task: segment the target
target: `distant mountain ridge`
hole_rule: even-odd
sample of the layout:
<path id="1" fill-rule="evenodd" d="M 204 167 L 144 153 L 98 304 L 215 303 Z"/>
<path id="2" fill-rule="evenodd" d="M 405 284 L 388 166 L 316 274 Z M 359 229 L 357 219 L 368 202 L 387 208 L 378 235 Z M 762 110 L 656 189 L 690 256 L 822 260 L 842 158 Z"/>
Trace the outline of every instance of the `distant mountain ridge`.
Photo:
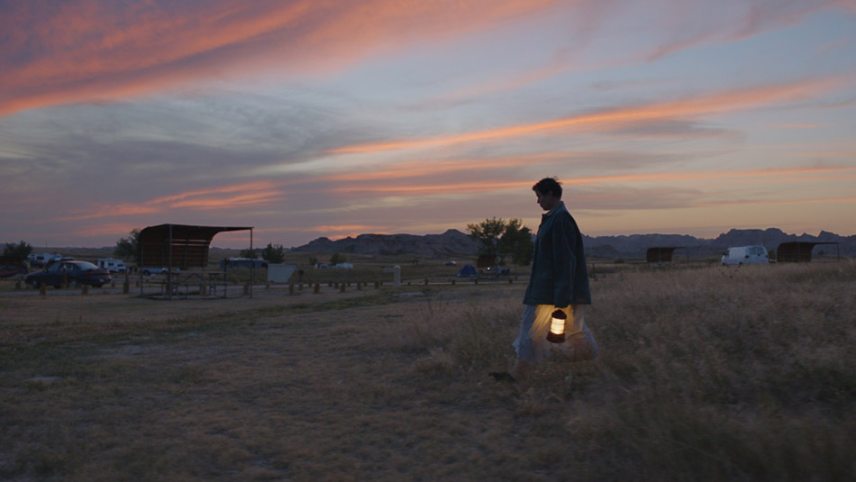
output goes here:
<path id="1" fill-rule="evenodd" d="M 856 235 L 844 236 L 822 230 L 817 236 L 806 234 L 789 234 L 777 228 L 762 229 L 732 229 L 712 239 L 697 238 L 690 235 L 668 234 L 642 234 L 611 236 L 583 236 L 587 255 L 607 258 L 628 257 L 644 257 L 647 248 L 671 246 L 687 248 L 691 256 L 710 256 L 718 254 L 728 247 L 758 244 L 763 245 L 770 251 L 784 241 L 838 242 L 841 256 L 856 256 Z M 350 253 L 368 255 L 395 255 L 408 254 L 431 257 L 472 256 L 478 252 L 478 243 L 464 233 L 455 229 L 450 229 L 441 234 L 416 235 L 406 234 L 363 234 L 334 241 L 325 237 L 318 238 L 304 245 L 291 249 L 295 252 L 328 253 Z M 826 253 L 835 253 L 835 247 L 829 247 Z"/>
<path id="2" fill-rule="evenodd" d="M 711 256 L 723 251 L 729 247 L 751 245 L 764 245 L 769 251 L 777 248 L 780 243 L 791 241 L 822 242 L 838 242 L 841 256 L 856 256 L 856 235 L 843 236 L 823 230 L 816 236 L 804 233 L 800 235 L 788 234 L 778 228 L 768 228 L 766 229 L 732 229 L 712 239 L 697 238 L 689 235 L 650 234 L 619 236 L 604 236 L 594 237 L 584 236 L 587 251 L 597 256 L 644 256 L 646 250 L 651 247 L 685 247 L 693 256 Z M 829 247 L 827 253 L 835 253 L 835 247 Z"/>

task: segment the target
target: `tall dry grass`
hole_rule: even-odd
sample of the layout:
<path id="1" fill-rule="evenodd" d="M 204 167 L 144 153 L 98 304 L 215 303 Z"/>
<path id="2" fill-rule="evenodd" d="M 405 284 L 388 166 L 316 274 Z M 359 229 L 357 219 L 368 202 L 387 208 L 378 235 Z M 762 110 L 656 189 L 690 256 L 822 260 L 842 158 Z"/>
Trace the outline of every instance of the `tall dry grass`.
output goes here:
<path id="1" fill-rule="evenodd" d="M 598 360 L 573 364 L 554 359 L 539 366 L 526 381 L 499 384 L 486 374 L 507 368 L 521 310 L 522 285 L 419 287 L 391 290 L 287 296 L 262 289 L 254 300 L 156 302 L 131 298 L 4 298 L 0 320 L 0 480 L 849 480 L 856 471 L 852 455 L 856 442 L 856 391 L 855 264 L 619 271 L 599 276 L 592 285 L 595 302 L 586 317 L 603 350 Z"/>
<path id="2" fill-rule="evenodd" d="M 851 480 L 856 470 L 856 334 L 856 265 L 849 262 L 833 265 L 778 265 L 755 267 L 649 271 L 609 276 L 593 283 L 594 301 L 587 318 L 603 350 L 598 361 L 573 364 L 558 360 L 547 362 L 513 389 L 517 415 L 546 428 L 543 445 L 558 444 L 554 473 L 581 480 Z M 508 300 L 447 308 L 442 317 L 430 311 L 401 338 L 401 349 L 423 351 L 415 366 L 421 373 L 449 377 L 469 373 L 478 376 L 512 362 L 509 343 L 515 336 L 520 313 L 520 304 Z"/>

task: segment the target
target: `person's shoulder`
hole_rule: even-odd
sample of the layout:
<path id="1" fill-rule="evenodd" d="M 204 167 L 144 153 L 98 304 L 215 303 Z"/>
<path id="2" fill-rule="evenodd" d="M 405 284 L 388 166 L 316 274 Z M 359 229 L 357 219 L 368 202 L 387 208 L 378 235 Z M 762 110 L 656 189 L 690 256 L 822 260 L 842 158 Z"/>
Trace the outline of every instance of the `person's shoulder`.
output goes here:
<path id="1" fill-rule="evenodd" d="M 559 225 L 563 227 L 567 227 L 577 231 L 579 230 L 578 226 L 575 220 L 570 212 L 564 209 L 557 217 L 557 221 Z"/>

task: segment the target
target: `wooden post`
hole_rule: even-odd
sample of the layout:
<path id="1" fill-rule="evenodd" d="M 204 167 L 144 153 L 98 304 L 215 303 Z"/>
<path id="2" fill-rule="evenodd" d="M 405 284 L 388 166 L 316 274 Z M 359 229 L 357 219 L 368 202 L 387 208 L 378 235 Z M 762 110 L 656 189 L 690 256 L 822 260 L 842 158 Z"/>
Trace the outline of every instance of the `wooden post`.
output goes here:
<path id="1" fill-rule="evenodd" d="M 320 283 L 318 283 L 316 282 L 313 289 L 314 294 L 319 294 L 320 292 Z"/>
<path id="2" fill-rule="evenodd" d="M 340 286 L 340 292 L 343 293 L 346 291 L 346 287 L 345 283 L 341 283 Z"/>
<path id="3" fill-rule="evenodd" d="M 294 295 L 294 283 L 289 283 L 289 295 Z"/>
<path id="4" fill-rule="evenodd" d="M 123 281 L 122 293 L 125 294 L 129 294 L 130 288 L 129 280 L 126 278 L 124 282 Z"/>
<path id="5" fill-rule="evenodd" d="M 42 297 L 46 296 L 46 285 L 42 283 L 42 284 L 39 285 L 39 292 Z"/>

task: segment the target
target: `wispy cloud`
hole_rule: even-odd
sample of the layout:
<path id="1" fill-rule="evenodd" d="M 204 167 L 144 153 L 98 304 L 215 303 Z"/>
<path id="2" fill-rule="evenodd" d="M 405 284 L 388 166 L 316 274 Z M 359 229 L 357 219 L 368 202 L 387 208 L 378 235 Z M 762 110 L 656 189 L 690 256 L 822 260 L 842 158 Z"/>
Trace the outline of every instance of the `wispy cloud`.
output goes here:
<path id="1" fill-rule="evenodd" d="M 856 166 L 809 166 L 788 168 L 771 168 L 748 170 L 738 170 L 650 172 L 588 176 L 577 176 L 561 180 L 567 186 L 622 185 L 637 185 L 641 183 L 670 184 L 688 181 L 708 181 L 726 179 L 756 183 L 760 177 L 770 182 L 775 179 L 807 179 L 811 176 L 846 176 L 856 174 Z M 333 187 L 332 191 L 338 193 L 370 193 L 382 195 L 402 194 L 435 195 L 461 193 L 488 192 L 502 190 L 525 190 L 532 186 L 532 180 L 485 180 L 470 182 L 437 183 L 429 179 L 420 181 L 386 183 L 388 182 L 352 184 Z"/>
<path id="2" fill-rule="evenodd" d="M 155 198 L 135 204 L 125 203 L 91 206 L 80 212 L 56 219 L 60 221 L 75 221 L 157 214 L 177 209 L 204 210 L 221 209 L 234 209 L 252 206 L 266 205 L 281 199 L 285 196 L 278 185 L 270 181 L 257 181 L 259 182 L 241 183 L 196 190 Z"/>
<path id="3" fill-rule="evenodd" d="M 668 0 L 669 7 L 658 11 L 658 16 L 662 14 L 661 21 L 667 24 L 662 30 L 673 36 L 647 54 L 647 61 L 654 61 L 674 53 L 713 42 L 732 42 L 742 40 L 764 31 L 797 23 L 806 16 L 838 3 L 834 0 L 817 0 L 798 2 L 735 2 L 731 5 L 721 5 L 706 22 L 686 22 L 686 16 L 689 10 L 700 7 L 688 2 Z"/>
<path id="4" fill-rule="evenodd" d="M 565 129 L 594 128 L 608 129 L 617 127 L 625 128 L 628 124 L 722 113 L 748 109 L 766 105 L 809 98 L 825 92 L 841 84 L 842 78 L 824 78 L 797 82 L 731 90 L 677 100 L 603 110 L 546 121 L 451 135 L 350 145 L 332 149 L 332 153 L 342 154 L 355 153 L 371 153 L 403 149 L 416 149 L 486 141 L 498 141 Z"/>
<path id="5" fill-rule="evenodd" d="M 337 2 L 302 0 L 284 2 L 268 0 L 244 3 L 221 0 L 179 4 L 164 0 L 119 3 L 106 0 L 85 0 L 63 4 L 35 0 L 5 3 L 0 25 L 5 40 L 0 46 L 0 115 L 37 107 L 73 102 L 117 99 L 184 85 L 199 79 L 245 74 L 250 71 L 267 70 L 313 71 L 350 63 L 374 51 L 394 50 L 412 42 L 444 39 L 543 9 L 550 1 L 511 1 L 402 2 L 395 0 L 373 0 L 361 2 Z"/>

